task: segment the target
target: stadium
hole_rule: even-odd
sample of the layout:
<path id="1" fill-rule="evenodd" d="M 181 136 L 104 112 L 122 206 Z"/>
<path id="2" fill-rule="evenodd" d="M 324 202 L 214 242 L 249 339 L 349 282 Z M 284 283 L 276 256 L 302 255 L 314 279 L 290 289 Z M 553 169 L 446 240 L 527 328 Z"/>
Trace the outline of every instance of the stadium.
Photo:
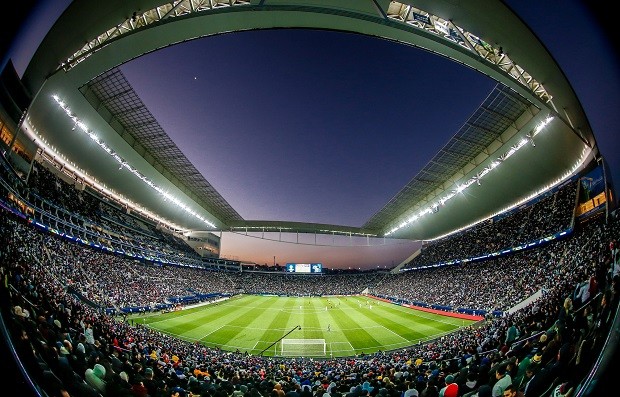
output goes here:
<path id="1" fill-rule="evenodd" d="M 383 397 L 440 396 L 600 396 L 611 384 L 609 368 L 617 352 L 620 275 L 620 228 L 611 174 L 578 96 L 548 49 L 503 1 L 184 0 L 167 2 L 152 0 L 95 2 L 74 0 L 50 27 L 20 77 L 11 60 L 3 61 L 0 77 L 0 125 L 2 146 L 1 223 L 3 359 L 12 364 L 9 377 L 24 395 L 52 396 Z M 192 163 L 149 110 L 119 67 L 165 47 L 225 33 L 273 29 L 310 29 L 352 33 L 419 48 L 483 74 L 496 82 L 488 95 L 425 166 L 360 226 L 280 220 L 246 220 Z M 321 263 L 258 264 L 221 256 L 223 233 L 238 233 L 281 241 L 284 234 L 322 251 L 327 241 L 414 241 L 422 245 L 389 269 L 343 269 L 323 267 Z"/>

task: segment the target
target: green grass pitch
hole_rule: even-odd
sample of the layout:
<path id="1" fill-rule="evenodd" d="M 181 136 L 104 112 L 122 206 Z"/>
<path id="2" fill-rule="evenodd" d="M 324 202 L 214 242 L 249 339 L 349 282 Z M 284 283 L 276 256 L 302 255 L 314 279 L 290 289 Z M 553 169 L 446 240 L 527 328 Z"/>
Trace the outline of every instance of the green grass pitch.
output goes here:
<path id="1" fill-rule="evenodd" d="M 198 342 L 211 347 L 219 347 L 224 350 L 246 352 L 253 355 L 262 354 L 266 356 L 282 355 L 280 342 L 262 352 L 269 346 L 297 326 L 302 327 L 290 333 L 286 338 L 295 339 L 325 339 L 325 356 L 340 357 L 398 349 L 440 336 L 472 323 L 471 321 L 419 311 L 361 296 L 341 297 L 288 297 L 240 295 L 222 302 L 161 314 L 132 316 L 133 321 L 142 323 L 153 329 L 192 342 Z M 323 346 L 320 351 L 284 354 L 285 355 L 323 356 Z"/>

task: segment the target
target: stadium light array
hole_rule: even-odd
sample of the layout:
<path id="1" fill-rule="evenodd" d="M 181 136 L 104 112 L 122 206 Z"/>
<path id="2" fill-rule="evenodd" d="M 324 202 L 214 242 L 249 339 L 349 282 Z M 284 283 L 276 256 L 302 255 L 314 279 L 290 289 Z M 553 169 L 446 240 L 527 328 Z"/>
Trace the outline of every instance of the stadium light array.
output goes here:
<path id="1" fill-rule="evenodd" d="M 514 145 L 506 152 L 493 161 L 481 171 L 462 183 L 457 183 L 454 189 L 424 209 L 413 215 L 386 233 L 385 236 L 388 236 L 418 220 L 425 215 L 437 212 L 437 209 L 453 198 L 458 194 L 461 194 L 474 183 L 479 187 L 481 184 L 481 179 L 490 172 L 495 169 L 503 162 L 513 155 L 522 148 L 529 142 L 533 142 L 533 137 L 542 131 L 553 120 L 553 116 L 548 116 L 532 130 L 531 134 L 528 134 Z M 568 174 L 572 173 L 575 167 Z M 567 177 L 562 177 L 561 180 L 565 179 Z M 449 234 L 455 233 L 451 231 Z M 581 160 L 577 163 L 582 163 Z"/>
<path id="2" fill-rule="evenodd" d="M 536 197 L 544 193 L 549 191 L 563 182 L 573 174 L 583 163 L 588 152 L 588 147 L 584 144 L 580 157 L 575 163 L 570 170 L 566 172 L 560 177 L 528 196 L 502 209 L 483 219 L 478 220 L 470 224 L 431 239 L 424 240 L 429 242 L 443 239 L 444 238 L 470 228 L 480 223 L 518 207 Z"/>
<path id="3" fill-rule="evenodd" d="M 30 132 L 26 127 L 25 132 L 30 136 L 41 151 L 43 156 L 47 161 L 61 164 L 64 171 L 69 172 L 78 180 L 82 180 L 100 192 L 106 197 L 110 197 L 120 203 L 150 219 L 160 223 L 173 230 L 180 231 L 185 230 L 180 226 L 175 224 L 170 221 L 163 218 L 110 189 L 105 184 L 100 182 L 90 175 L 86 171 L 81 169 L 73 162 L 69 160 L 62 154 L 57 151 L 56 148 L 49 144 L 46 139 L 38 135 L 35 127 L 30 124 L 29 117 L 26 121 L 30 127 Z"/>
<path id="4" fill-rule="evenodd" d="M 111 148 L 93 131 L 88 128 L 87 125 L 74 114 L 66 103 L 61 100 L 59 96 L 53 95 L 52 97 L 71 119 L 74 123 L 74 130 L 80 130 L 98 145 L 98 146 L 119 163 L 119 170 L 126 169 L 144 183 L 163 196 L 164 200 L 168 201 L 185 212 L 212 228 L 217 228 L 214 224 L 208 220 L 177 198 L 169 193 L 145 176 L 132 166 L 122 157 Z M 52 148 L 55 153 L 57 153 L 56 148 Z M 58 155 L 65 159 L 64 155 Z"/>

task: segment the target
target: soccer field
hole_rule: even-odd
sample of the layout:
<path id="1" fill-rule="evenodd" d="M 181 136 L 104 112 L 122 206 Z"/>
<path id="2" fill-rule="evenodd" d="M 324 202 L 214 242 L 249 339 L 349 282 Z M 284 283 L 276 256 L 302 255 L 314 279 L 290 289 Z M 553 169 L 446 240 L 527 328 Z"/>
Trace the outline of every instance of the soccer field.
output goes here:
<path id="1" fill-rule="evenodd" d="M 169 313 L 132 316 L 133 321 L 142 323 L 153 329 L 192 342 L 199 342 L 207 346 L 269 356 L 339 357 L 379 351 L 386 351 L 405 347 L 440 336 L 472 323 L 472 321 L 424 312 L 361 296 L 341 297 L 288 297 L 241 295 L 216 304 L 211 304 Z M 270 346 L 289 332 L 284 345 L 280 342 Z"/>

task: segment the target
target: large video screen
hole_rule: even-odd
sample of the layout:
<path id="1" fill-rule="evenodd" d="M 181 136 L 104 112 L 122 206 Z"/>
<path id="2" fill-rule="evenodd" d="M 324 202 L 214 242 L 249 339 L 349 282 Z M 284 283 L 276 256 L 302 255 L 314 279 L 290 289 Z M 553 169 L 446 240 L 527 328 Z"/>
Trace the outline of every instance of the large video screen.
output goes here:
<path id="1" fill-rule="evenodd" d="M 322 273 L 322 263 L 286 263 L 286 272 L 295 273 L 318 274 Z"/>

